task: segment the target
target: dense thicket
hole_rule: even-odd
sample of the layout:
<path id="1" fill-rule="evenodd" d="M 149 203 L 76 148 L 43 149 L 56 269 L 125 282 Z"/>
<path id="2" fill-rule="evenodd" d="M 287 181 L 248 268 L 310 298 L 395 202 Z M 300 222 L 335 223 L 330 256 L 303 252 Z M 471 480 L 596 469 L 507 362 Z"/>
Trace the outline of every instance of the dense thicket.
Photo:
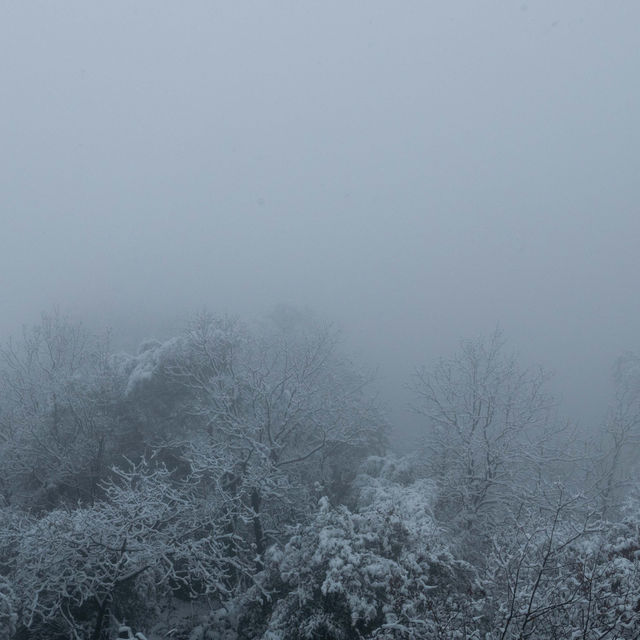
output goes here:
<path id="1" fill-rule="evenodd" d="M 55 313 L 0 349 L 0 639 L 112 638 L 124 622 L 152 638 L 226 639 L 539 638 L 640 638 L 640 502 L 634 490 L 640 411 L 640 360 L 629 353 L 615 365 L 616 392 L 608 419 L 596 438 L 581 437 L 558 421 L 544 371 L 523 367 L 507 351 L 501 335 L 462 343 L 458 354 L 416 373 L 410 386 L 424 427 L 420 447 L 400 459 L 388 452 L 390 431 L 369 390 L 369 381 L 340 350 L 336 332 L 302 313 L 282 308 L 257 327 L 203 313 L 174 339 L 143 342 L 135 355 L 113 351 L 108 335 L 98 337 Z"/>

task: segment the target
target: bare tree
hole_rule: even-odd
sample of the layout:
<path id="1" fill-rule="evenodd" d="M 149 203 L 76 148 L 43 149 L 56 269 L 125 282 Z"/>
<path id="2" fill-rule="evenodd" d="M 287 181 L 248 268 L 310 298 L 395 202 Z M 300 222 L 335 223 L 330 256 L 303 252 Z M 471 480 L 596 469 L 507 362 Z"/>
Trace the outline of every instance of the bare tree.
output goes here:
<path id="1" fill-rule="evenodd" d="M 108 346 L 108 337 L 100 338 L 93 336 L 82 327 L 56 312 L 42 315 L 39 325 L 24 329 L 20 340 L 11 340 L 0 348 L 0 384 L 2 403 L 0 415 L 0 440 L 2 444 L 2 467 L 6 502 L 26 499 L 37 507 L 53 507 L 60 498 L 88 501 L 93 500 L 101 472 L 105 465 L 105 446 L 110 428 L 108 400 L 104 395 Z"/>
<path id="2" fill-rule="evenodd" d="M 608 413 L 602 439 L 600 455 L 596 455 L 591 474 L 596 474 L 596 483 L 600 495 L 603 517 L 609 517 L 619 509 L 631 485 L 631 478 L 637 470 L 637 458 L 640 441 L 640 358 L 632 353 L 627 353 L 616 360 L 613 371 L 614 391 L 614 398 Z"/>
<path id="3" fill-rule="evenodd" d="M 412 387 L 415 398 L 415 409 L 425 420 L 426 464 L 429 474 L 436 478 L 441 488 L 440 513 L 443 517 L 457 519 L 463 529 L 479 531 L 493 519 L 504 514 L 505 508 L 519 492 L 530 490 L 543 479 L 553 446 L 554 426 L 552 421 L 554 401 L 544 388 L 549 376 L 540 369 L 521 368 L 513 355 L 505 354 L 505 342 L 497 329 L 489 338 L 463 341 L 459 351 L 453 358 L 440 360 L 432 371 L 422 368 L 414 375 Z"/>

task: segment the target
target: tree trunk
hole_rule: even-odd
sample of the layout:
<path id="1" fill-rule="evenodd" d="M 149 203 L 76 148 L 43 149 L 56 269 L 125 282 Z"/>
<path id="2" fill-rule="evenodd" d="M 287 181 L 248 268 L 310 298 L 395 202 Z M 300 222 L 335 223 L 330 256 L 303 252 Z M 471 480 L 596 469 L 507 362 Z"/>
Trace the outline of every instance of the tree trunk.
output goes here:
<path id="1" fill-rule="evenodd" d="M 98 614 L 95 627 L 92 636 L 92 640 L 100 640 L 102 633 L 105 618 L 108 608 L 109 597 L 105 596 L 99 606 Z"/>
<path id="2" fill-rule="evenodd" d="M 259 489 L 253 488 L 251 495 L 251 503 L 254 513 L 253 522 L 253 526 L 256 548 L 259 559 L 257 563 L 257 569 L 260 570 L 263 568 L 262 560 L 265 550 L 264 534 L 260 516 L 261 496 Z"/>

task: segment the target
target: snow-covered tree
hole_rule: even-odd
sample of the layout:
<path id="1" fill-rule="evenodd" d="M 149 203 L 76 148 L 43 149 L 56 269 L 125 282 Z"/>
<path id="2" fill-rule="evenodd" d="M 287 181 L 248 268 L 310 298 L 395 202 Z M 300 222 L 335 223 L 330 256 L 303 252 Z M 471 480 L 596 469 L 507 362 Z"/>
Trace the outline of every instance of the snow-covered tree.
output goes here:
<path id="1" fill-rule="evenodd" d="M 5 556 L 1 559 L 4 569 L 0 574 L 11 588 L 6 597 L 16 627 L 36 638 L 102 638 L 114 619 L 142 622 L 162 606 L 169 606 L 176 595 L 187 599 L 198 597 L 218 602 L 230 596 L 229 575 L 231 567 L 242 572 L 240 555 L 230 558 L 227 552 L 230 533 L 224 529 L 220 515 L 222 506 L 229 498 L 222 488 L 197 475 L 175 480 L 167 469 L 142 463 L 127 470 L 115 470 L 113 479 L 104 486 L 104 499 L 91 506 L 72 509 L 56 509 L 39 518 L 12 516 L 0 537 Z"/>
<path id="2" fill-rule="evenodd" d="M 305 317 L 282 312 L 277 320 L 252 333 L 234 320 L 203 315 L 195 321 L 185 336 L 186 357 L 173 367 L 173 379 L 190 392 L 189 419 L 200 423 L 199 435 L 211 447 L 225 450 L 236 462 L 226 480 L 230 488 L 245 491 L 245 499 L 254 512 L 253 537 L 259 557 L 265 552 L 270 530 L 280 528 L 296 509 L 303 509 L 311 488 L 318 482 L 327 492 L 334 488 L 340 475 L 355 467 L 354 463 L 382 442 L 384 423 L 376 406 L 366 394 L 366 380 L 339 351 L 335 331 Z M 337 463 L 346 450 L 352 457 L 343 469 Z"/>

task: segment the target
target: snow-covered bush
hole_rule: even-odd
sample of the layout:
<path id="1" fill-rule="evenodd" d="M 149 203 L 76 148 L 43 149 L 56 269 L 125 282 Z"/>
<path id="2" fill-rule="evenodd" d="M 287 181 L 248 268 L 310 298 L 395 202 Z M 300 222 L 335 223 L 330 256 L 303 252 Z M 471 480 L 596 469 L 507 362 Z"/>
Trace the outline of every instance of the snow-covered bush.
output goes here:
<path id="1" fill-rule="evenodd" d="M 32 519 L 10 507 L 0 508 L 0 640 L 9 640 L 15 633 L 18 621 L 20 604 L 13 585 L 12 579 L 16 566 L 16 554 L 20 538 L 20 530 Z"/>
<path id="2" fill-rule="evenodd" d="M 390 481 L 383 472 L 380 477 L 362 476 L 358 479 L 359 497 L 354 512 L 344 506 L 332 507 L 326 498 L 321 498 L 316 516 L 307 526 L 298 526 L 285 546 L 270 548 L 266 558 L 268 578 L 264 586 L 273 589 L 274 604 L 262 636 L 265 640 L 292 638 L 450 638 L 463 637 L 464 624 L 477 613 L 472 568 L 453 557 L 431 513 L 435 497 L 433 484 L 423 480 L 404 485 Z M 389 463 L 372 460 L 365 466 L 370 470 L 391 471 Z"/>
<path id="3" fill-rule="evenodd" d="M 16 610 L 17 606 L 16 598 L 10 583 L 0 576 L 0 640 L 10 640 L 13 636 L 16 630 L 16 626 L 18 619 L 18 614 Z"/>

